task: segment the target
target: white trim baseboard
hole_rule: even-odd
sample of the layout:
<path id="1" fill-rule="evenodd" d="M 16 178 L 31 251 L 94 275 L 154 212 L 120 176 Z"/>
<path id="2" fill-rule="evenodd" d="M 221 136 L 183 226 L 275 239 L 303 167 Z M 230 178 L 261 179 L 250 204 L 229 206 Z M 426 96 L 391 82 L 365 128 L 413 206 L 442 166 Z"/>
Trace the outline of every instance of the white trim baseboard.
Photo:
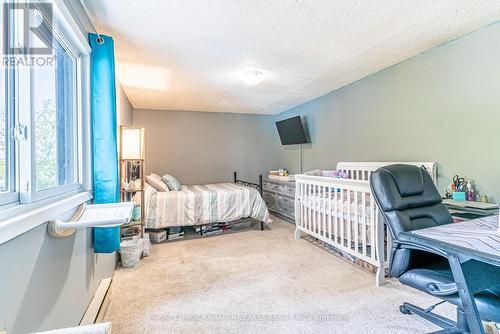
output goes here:
<path id="1" fill-rule="evenodd" d="M 109 303 L 109 295 L 111 291 L 109 289 L 112 281 L 112 277 L 102 279 L 84 315 L 81 320 L 79 325 L 81 326 L 94 324 L 95 322 L 99 320 L 99 317 L 102 317 L 105 310 Z"/>

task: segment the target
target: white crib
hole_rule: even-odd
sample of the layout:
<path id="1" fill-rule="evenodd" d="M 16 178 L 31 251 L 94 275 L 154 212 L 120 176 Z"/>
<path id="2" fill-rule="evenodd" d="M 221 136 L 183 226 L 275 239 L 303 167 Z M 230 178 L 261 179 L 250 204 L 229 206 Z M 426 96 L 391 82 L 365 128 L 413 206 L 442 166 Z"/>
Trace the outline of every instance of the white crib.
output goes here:
<path id="1" fill-rule="evenodd" d="M 349 175 L 350 179 L 340 179 L 322 176 L 296 175 L 295 214 L 295 221 L 296 225 L 295 238 L 300 239 L 301 231 L 337 248 L 341 251 L 370 264 L 377 268 L 376 277 L 376 285 L 384 284 L 385 272 L 390 246 L 390 236 L 385 239 L 386 231 L 383 221 L 371 192 L 369 184 L 369 177 L 377 168 L 398 163 L 424 166 L 431 175 L 435 183 L 437 178 L 437 164 L 433 162 L 341 162 L 337 164 L 337 169 L 342 171 Z M 322 173 L 328 175 L 328 170 Z"/>

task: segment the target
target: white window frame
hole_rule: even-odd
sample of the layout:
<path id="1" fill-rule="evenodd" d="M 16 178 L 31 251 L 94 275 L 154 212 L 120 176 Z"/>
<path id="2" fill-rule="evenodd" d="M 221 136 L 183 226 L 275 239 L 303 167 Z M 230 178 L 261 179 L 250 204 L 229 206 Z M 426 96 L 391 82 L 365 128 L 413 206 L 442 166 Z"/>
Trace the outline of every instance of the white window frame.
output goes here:
<path id="1" fill-rule="evenodd" d="M 32 91 L 33 83 L 32 76 L 33 68 L 20 68 L 18 77 L 18 82 L 20 86 L 19 94 L 23 94 L 19 100 L 24 102 L 19 104 L 20 108 L 18 116 L 19 123 L 24 124 L 29 124 L 28 129 L 28 140 L 19 142 L 19 163 L 20 204 L 27 204 L 70 192 L 74 193 L 82 190 L 82 180 L 79 175 L 80 165 L 79 156 L 80 158 L 81 145 L 78 141 L 78 133 L 81 127 L 79 120 L 82 112 L 79 101 L 81 97 L 77 90 L 77 84 L 81 79 L 80 61 L 79 63 L 80 54 L 72 42 L 58 25 L 46 22 L 55 38 L 75 60 L 75 72 L 72 90 L 73 106 L 75 113 L 73 121 L 74 132 L 72 140 L 74 144 L 74 151 L 69 153 L 73 154 L 75 182 L 70 184 L 60 185 L 43 190 L 37 191 L 36 186 L 36 144 L 35 129 L 36 125 L 35 120 L 34 106 L 32 102 Z"/>
<path id="2" fill-rule="evenodd" d="M 32 137 L 32 131 L 28 131 L 28 136 L 31 140 L 15 142 L 16 155 L 17 159 L 15 171 L 20 175 L 15 175 L 17 192 L 14 196 L 17 203 L 8 204 L 1 195 L 0 200 L 0 244 L 44 222 L 36 219 L 36 217 L 54 217 L 90 199 L 92 190 L 90 114 L 90 55 L 91 49 L 87 40 L 86 33 L 82 31 L 63 0 L 52 0 L 53 17 L 52 28 L 55 34 L 60 38 L 65 47 L 69 46 L 70 50 L 76 57 L 76 90 L 74 96 L 77 112 L 75 116 L 76 128 L 76 144 L 75 151 L 76 175 L 77 183 L 60 186 L 38 192 L 34 190 L 35 182 L 29 182 L 27 190 L 25 180 L 34 180 L 35 171 L 32 167 L 35 158 L 34 141 Z M 15 108 L 30 108 L 28 104 L 29 99 L 25 100 L 18 95 Z M 42 1 L 36 1 L 42 10 L 48 6 Z M 17 88 L 17 93 L 26 94 L 29 90 Z M 32 115 L 32 113 L 20 113 L 16 110 L 18 116 Z M 17 125 L 22 122 L 23 118 L 18 118 L 14 121 Z M 33 213 L 33 219 L 25 219 Z M 63 201 L 65 205 L 54 205 Z M 30 119 L 28 124 L 33 124 Z"/>
<path id="3" fill-rule="evenodd" d="M 6 184 L 8 184 L 8 191 L 0 193 L 0 207 L 7 207 L 19 201 L 19 197 L 15 167 L 17 164 L 15 160 L 17 156 L 15 150 L 16 148 L 15 141 L 10 134 L 10 129 L 14 127 L 15 120 L 13 116 L 16 111 L 11 108 L 15 108 L 14 100 L 13 98 L 15 90 L 13 86 L 14 81 L 13 77 L 16 73 L 10 68 L 5 68 L 5 86 L 8 91 L 7 95 L 5 97 L 6 106 L 5 117 L 8 121 L 5 125 L 5 130 L 7 131 L 6 138 L 6 145 L 8 145 L 8 161 L 6 165 L 8 169 L 8 174 L 6 174 Z M 3 20 L 4 15 L 3 10 L 3 3 L 0 9 L 0 14 Z M 0 93 L 5 95 L 5 91 Z M 2 37 L 2 44 L 3 42 L 3 35 Z"/>
<path id="4" fill-rule="evenodd" d="M 9 92 L 5 97 L 8 108 L 6 108 L 5 113 L 6 113 L 5 117 L 8 117 L 8 121 L 6 121 L 6 127 L 7 135 L 5 140 L 8 147 L 8 160 L 6 166 L 8 169 L 6 184 L 8 184 L 8 191 L 0 194 L 0 207 L 10 205 L 19 201 L 19 194 L 16 179 L 17 181 L 16 164 L 16 144 L 14 139 L 9 133 L 10 129 L 13 128 L 15 120 L 13 116 L 15 112 L 10 110 L 11 108 L 15 108 L 13 101 L 13 93 L 14 87 L 12 87 L 13 80 L 12 79 L 14 72 L 8 69 L 9 73 L 6 78 L 7 79 L 6 86 Z"/>

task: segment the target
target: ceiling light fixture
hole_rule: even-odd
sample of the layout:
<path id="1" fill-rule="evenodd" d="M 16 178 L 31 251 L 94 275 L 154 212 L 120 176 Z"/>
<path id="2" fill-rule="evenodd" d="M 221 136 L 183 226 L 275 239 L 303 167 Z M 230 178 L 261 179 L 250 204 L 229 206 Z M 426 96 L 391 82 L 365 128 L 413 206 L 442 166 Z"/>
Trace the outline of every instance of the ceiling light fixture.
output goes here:
<path id="1" fill-rule="evenodd" d="M 255 70 L 251 70 L 253 71 L 248 71 L 243 74 L 242 81 L 247 85 L 256 85 L 260 83 L 264 80 L 264 75 L 262 72 Z"/>

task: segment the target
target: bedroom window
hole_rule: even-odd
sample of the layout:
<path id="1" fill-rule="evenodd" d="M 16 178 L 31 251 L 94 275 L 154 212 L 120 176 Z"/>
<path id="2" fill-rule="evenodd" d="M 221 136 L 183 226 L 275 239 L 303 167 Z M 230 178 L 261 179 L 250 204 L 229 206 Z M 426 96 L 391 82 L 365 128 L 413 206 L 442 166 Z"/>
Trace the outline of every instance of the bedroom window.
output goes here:
<path id="1" fill-rule="evenodd" d="M 77 110 L 75 101 L 76 81 L 76 57 L 55 38 L 52 44 L 55 58 L 52 63 L 32 69 L 31 82 L 32 93 L 31 97 L 32 127 L 34 142 L 35 170 L 33 183 L 36 192 L 45 191 L 60 186 L 76 183 L 76 131 L 76 118 Z"/>
<path id="2" fill-rule="evenodd" d="M 82 73 L 88 64 L 82 64 L 81 44 L 75 44 L 74 32 L 66 28 L 60 17 L 52 18 L 52 5 L 47 3 L 25 3 L 13 5 L 0 0 L 1 34 L 2 62 L 0 71 L 0 212 L 17 204 L 28 204 L 38 202 L 57 196 L 81 191 L 84 175 L 82 168 L 84 140 L 88 139 L 83 133 L 83 103 Z M 26 34 L 29 30 L 29 45 Z M 25 22 L 27 16 L 29 23 Z"/>

